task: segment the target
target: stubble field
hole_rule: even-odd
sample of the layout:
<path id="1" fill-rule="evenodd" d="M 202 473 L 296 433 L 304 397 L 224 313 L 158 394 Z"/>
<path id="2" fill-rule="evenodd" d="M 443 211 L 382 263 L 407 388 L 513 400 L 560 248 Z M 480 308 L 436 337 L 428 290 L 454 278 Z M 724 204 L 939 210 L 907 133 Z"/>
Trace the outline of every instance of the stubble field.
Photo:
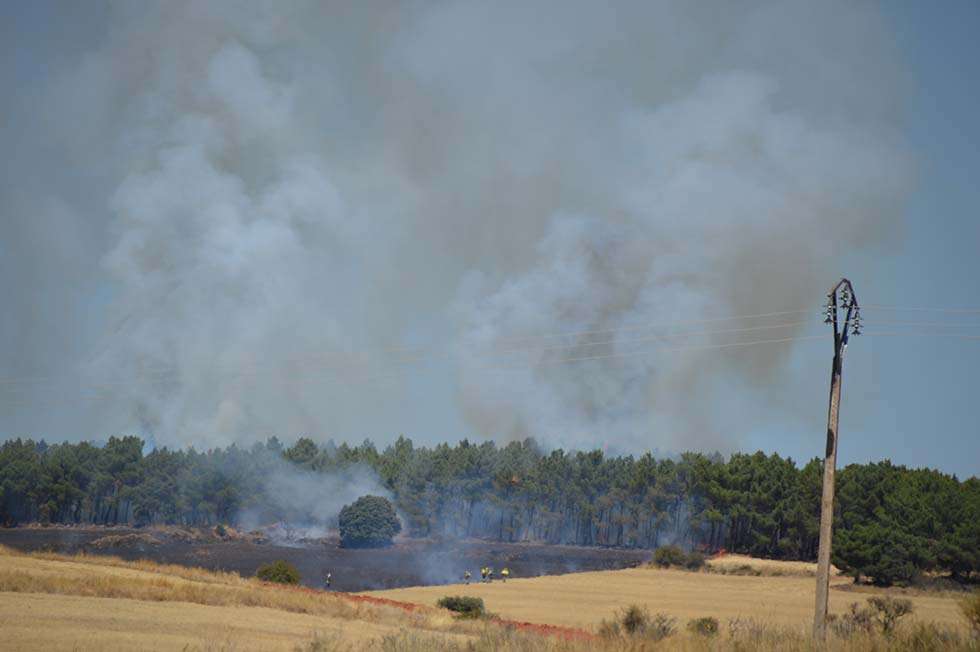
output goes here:
<path id="1" fill-rule="evenodd" d="M 505 618 L 588 629 L 594 628 L 617 610 L 632 604 L 644 605 L 651 613 L 662 612 L 683 622 L 703 616 L 715 617 L 724 623 L 733 618 L 749 618 L 769 624 L 810 629 L 815 598 L 815 581 L 808 564 L 800 562 L 781 562 L 755 560 L 750 562 L 764 575 L 759 576 L 666 570 L 648 567 L 611 571 L 587 572 L 553 576 L 461 585 L 404 588 L 368 593 L 397 600 L 432 605 L 439 597 L 450 594 L 465 594 L 483 598 L 488 610 Z M 902 594 L 913 601 L 915 611 L 912 618 L 957 627 L 963 626 L 955 595 L 946 594 Z M 864 602 L 871 594 L 898 595 L 899 591 L 864 588 L 853 590 L 850 578 L 834 577 L 830 594 L 830 613 L 844 613 L 852 602 Z M 748 558 L 738 558 L 732 563 L 745 564 Z"/>
<path id="2" fill-rule="evenodd" d="M 957 608 L 956 596 L 937 594 L 909 595 L 915 606 L 914 620 L 938 625 L 954 635 L 931 632 L 917 639 L 913 628 L 899 638 L 884 638 L 877 634 L 833 639 L 828 647 L 815 646 L 808 636 L 814 581 L 805 567 L 756 562 L 760 571 L 780 576 L 751 576 L 645 568 L 514 579 L 504 583 L 419 587 L 360 594 L 331 593 L 307 588 L 266 584 L 231 573 L 101 556 L 24 553 L 0 546 L 0 648 L 7 650 L 350 650 L 473 652 L 580 652 L 659 649 L 707 652 L 735 649 L 749 649 L 809 652 L 820 649 L 854 652 L 861 650 L 975 650 Z M 677 618 L 677 632 L 664 641 L 599 636 L 599 623 L 630 603 Z M 456 620 L 448 611 L 434 608 L 435 601 L 446 594 L 480 595 L 497 619 Z M 723 630 L 712 639 L 684 631 L 685 622 L 705 615 L 720 619 Z M 852 601 L 863 601 L 868 592 L 843 590 L 849 580 L 836 578 L 831 609 L 839 613 Z M 728 633 L 725 628 L 731 618 L 749 618 L 764 626 L 762 630 Z"/>

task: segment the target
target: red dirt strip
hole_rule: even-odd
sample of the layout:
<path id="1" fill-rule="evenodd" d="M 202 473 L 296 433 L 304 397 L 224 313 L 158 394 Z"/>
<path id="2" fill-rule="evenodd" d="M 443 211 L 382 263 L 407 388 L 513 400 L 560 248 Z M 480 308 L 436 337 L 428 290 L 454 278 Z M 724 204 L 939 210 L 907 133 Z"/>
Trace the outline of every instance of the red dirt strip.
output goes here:
<path id="1" fill-rule="evenodd" d="M 434 611 L 435 607 L 385 598 L 342 592 L 326 592 L 302 586 L 286 586 L 270 584 L 270 586 L 312 594 L 326 594 L 342 599 L 354 602 L 372 604 L 397 608 L 410 612 L 429 610 Z M 525 622 L 498 618 L 494 618 L 493 622 L 506 627 L 512 627 L 521 631 L 525 631 L 540 635 L 556 636 L 566 640 L 593 640 L 597 638 L 595 634 L 582 629 L 553 625 Z"/>

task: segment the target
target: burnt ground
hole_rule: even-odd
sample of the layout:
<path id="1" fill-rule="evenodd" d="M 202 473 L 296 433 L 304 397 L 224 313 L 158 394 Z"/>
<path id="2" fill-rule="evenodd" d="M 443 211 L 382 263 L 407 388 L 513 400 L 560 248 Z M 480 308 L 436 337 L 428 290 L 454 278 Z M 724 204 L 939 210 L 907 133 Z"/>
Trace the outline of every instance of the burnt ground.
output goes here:
<path id="1" fill-rule="evenodd" d="M 356 550 L 340 548 L 334 539 L 289 546 L 245 541 L 219 541 L 187 542 L 153 534 L 162 542 L 158 545 L 138 544 L 96 547 L 90 544 L 103 536 L 147 532 L 122 528 L 60 528 L 0 528 L 0 544 L 24 551 L 45 551 L 110 555 L 130 560 L 149 559 L 158 562 L 236 572 L 244 576 L 252 576 L 259 565 L 278 559 L 288 560 L 299 569 L 304 586 L 319 587 L 326 572 L 332 573 L 334 590 L 357 591 L 459 582 L 467 569 L 478 579 L 480 566 L 488 565 L 497 570 L 507 566 L 514 577 L 560 574 L 579 571 L 617 569 L 637 565 L 650 559 L 650 551 L 551 545 L 494 543 L 470 540 L 440 542 L 405 540 L 385 549 Z"/>

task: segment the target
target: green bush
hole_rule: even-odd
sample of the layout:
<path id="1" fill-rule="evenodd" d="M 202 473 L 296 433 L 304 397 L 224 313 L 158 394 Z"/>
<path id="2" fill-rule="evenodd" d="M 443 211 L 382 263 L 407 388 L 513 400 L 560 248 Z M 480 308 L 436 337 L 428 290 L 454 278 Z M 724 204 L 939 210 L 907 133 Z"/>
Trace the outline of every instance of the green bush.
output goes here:
<path id="1" fill-rule="evenodd" d="M 719 623 L 717 619 L 712 617 L 703 617 L 689 621 L 686 628 L 691 632 L 698 635 L 711 637 L 717 635 L 719 630 Z"/>
<path id="2" fill-rule="evenodd" d="M 358 498 L 353 504 L 344 506 L 339 515 L 339 528 L 342 546 L 348 548 L 370 548 L 383 547 L 391 544 L 393 537 L 401 531 L 401 524 L 390 501 L 382 497 L 369 495 Z"/>
<path id="3" fill-rule="evenodd" d="M 693 551 L 689 553 L 685 553 L 682 548 L 676 545 L 666 545 L 658 548 L 654 551 L 653 558 L 653 564 L 662 568 L 677 567 L 681 567 L 690 570 L 701 570 L 705 565 L 706 559 L 704 554 L 698 551 Z"/>
<path id="4" fill-rule="evenodd" d="M 264 581 L 295 585 L 300 582 L 300 574 L 296 567 L 290 563 L 284 560 L 277 560 L 270 563 L 259 566 L 255 576 Z"/>
<path id="5" fill-rule="evenodd" d="M 857 580 L 869 577 L 877 586 L 906 585 L 916 580 L 922 569 L 930 567 L 933 563 L 925 537 L 910 534 L 901 528 L 876 522 L 834 532 L 833 563 Z"/>
<path id="6" fill-rule="evenodd" d="M 687 557 L 682 549 L 676 545 L 666 545 L 656 549 L 653 555 L 653 563 L 663 568 L 674 566 L 681 566 L 685 564 Z"/>
<path id="7" fill-rule="evenodd" d="M 438 600 L 437 606 L 444 608 L 459 614 L 463 618 L 470 618 L 474 619 L 482 617 L 486 615 L 485 606 L 482 598 L 467 596 L 446 596 Z"/>

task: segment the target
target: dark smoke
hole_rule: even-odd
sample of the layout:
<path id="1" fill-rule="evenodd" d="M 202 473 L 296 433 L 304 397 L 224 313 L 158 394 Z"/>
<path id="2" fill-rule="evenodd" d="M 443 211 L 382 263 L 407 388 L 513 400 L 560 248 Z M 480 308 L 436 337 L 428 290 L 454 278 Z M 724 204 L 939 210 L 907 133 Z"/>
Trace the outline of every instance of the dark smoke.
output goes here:
<path id="1" fill-rule="evenodd" d="M 0 368 L 21 382 L 1 387 L 2 434 L 76 438 L 137 431 L 168 445 L 245 443 L 273 432 L 395 437 L 405 426 L 406 407 L 427 393 L 425 410 L 449 411 L 452 398 L 468 424 L 481 436 L 533 436 L 545 443 L 582 447 L 612 442 L 620 448 L 723 446 L 730 433 L 720 426 L 745 402 L 790 402 L 784 390 L 762 397 L 758 388 L 783 374 L 791 344 L 720 356 L 709 351 L 635 356 L 624 332 L 600 347 L 568 348 L 568 356 L 618 355 L 554 366 L 555 351 L 486 356 L 516 337 L 802 308 L 839 274 L 827 253 L 846 254 L 856 244 L 882 242 L 895 224 L 909 175 L 906 150 L 896 136 L 901 79 L 882 21 L 871 4 L 779 2 L 733 3 L 469 3 L 172 2 L 111 5 L 51 23 L 59 38 L 10 37 L 37 69 L 6 68 L 0 140 L 9 161 L 0 180 L 0 277 L 6 305 L 0 316 Z M 454 351 L 455 388 L 425 387 L 386 350 L 419 342 Z M 389 373 L 404 374 L 393 382 L 363 383 Z M 472 433 L 429 433 L 435 440 Z"/>

